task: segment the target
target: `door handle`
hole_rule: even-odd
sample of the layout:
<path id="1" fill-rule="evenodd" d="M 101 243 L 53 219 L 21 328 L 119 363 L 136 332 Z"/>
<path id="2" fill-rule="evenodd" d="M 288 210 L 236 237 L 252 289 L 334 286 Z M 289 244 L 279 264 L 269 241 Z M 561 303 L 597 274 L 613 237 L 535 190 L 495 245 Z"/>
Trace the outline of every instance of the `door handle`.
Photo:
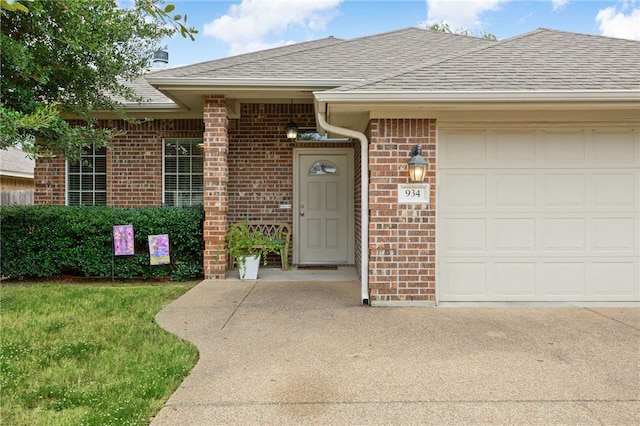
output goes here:
<path id="1" fill-rule="evenodd" d="M 304 212 L 302 211 L 300 211 L 300 216 L 304 216 Z"/>

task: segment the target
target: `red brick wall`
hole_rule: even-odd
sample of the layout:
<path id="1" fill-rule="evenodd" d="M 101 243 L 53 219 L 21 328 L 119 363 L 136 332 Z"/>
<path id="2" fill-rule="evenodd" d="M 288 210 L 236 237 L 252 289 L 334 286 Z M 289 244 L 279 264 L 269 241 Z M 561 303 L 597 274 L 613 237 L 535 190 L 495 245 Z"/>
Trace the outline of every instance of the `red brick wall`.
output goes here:
<path id="1" fill-rule="evenodd" d="M 61 156 L 49 158 L 41 158 L 37 160 L 34 170 L 35 191 L 34 192 L 34 204 L 44 204 L 65 205 L 65 178 L 66 168 L 65 159 Z"/>
<path id="2" fill-rule="evenodd" d="M 100 126 L 120 130 L 125 132 L 109 141 L 112 149 L 107 150 L 107 205 L 117 207 L 161 206 L 162 202 L 162 138 L 198 138 L 203 136 L 203 120 L 189 119 L 178 120 L 157 120 L 136 124 L 127 123 L 121 120 L 100 120 Z M 34 174 L 36 182 L 35 204 L 65 204 L 65 161 L 63 157 L 59 157 L 39 159 L 36 163 Z"/>
<path id="3" fill-rule="evenodd" d="M 229 174 L 229 196 L 230 200 L 229 217 L 230 222 L 242 221 L 247 217 L 251 220 L 280 221 L 292 224 L 292 209 L 280 209 L 279 205 L 286 204 L 292 205 L 293 200 L 293 150 L 295 143 L 287 138 L 283 128 L 291 118 L 292 112 L 294 121 L 301 127 L 314 126 L 312 105 L 288 104 L 241 104 L 241 118 L 230 121 Z"/>
<path id="4" fill-rule="evenodd" d="M 369 197 L 370 202 L 369 245 L 369 284 L 371 301 L 435 301 L 435 191 L 436 183 L 435 120 L 421 119 L 373 119 L 370 124 L 369 168 L 370 172 Z M 425 180 L 431 187 L 429 206 L 397 204 L 397 185 L 408 182 L 407 164 L 411 148 L 420 143 L 423 148 L 423 156 L 430 164 L 430 169 Z"/>

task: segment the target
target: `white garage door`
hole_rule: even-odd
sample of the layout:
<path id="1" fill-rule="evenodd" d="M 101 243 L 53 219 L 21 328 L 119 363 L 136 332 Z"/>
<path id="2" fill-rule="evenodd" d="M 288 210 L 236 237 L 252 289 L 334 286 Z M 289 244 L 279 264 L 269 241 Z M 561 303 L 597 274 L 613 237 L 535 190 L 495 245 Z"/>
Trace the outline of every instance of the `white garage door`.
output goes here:
<path id="1" fill-rule="evenodd" d="M 640 132 L 620 130 L 563 130 L 553 131 L 531 130 L 444 130 L 440 129 L 438 150 L 439 186 L 438 193 L 438 292 L 441 301 L 640 301 Z"/>

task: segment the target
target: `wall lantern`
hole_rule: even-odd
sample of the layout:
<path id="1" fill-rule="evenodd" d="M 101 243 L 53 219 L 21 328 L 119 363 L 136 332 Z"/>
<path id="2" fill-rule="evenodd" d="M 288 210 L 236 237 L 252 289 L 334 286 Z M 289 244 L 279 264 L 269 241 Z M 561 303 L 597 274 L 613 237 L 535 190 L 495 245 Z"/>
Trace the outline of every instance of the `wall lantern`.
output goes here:
<path id="1" fill-rule="evenodd" d="M 293 120 L 293 113 L 291 107 L 293 102 L 291 102 L 290 108 L 291 118 L 289 122 L 286 126 L 285 129 L 287 137 L 287 138 L 291 139 L 295 139 L 297 138 L 298 130 L 298 126 Z"/>
<path id="2" fill-rule="evenodd" d="M 418 143 L 412 150 L 410 154 L 411 158 L 408 163 L 408 168 L 410 180 L 412 182 L 423 182 L 427 171 L 428 164 L 424 157 L 422 157 L 422 146 Z"/>

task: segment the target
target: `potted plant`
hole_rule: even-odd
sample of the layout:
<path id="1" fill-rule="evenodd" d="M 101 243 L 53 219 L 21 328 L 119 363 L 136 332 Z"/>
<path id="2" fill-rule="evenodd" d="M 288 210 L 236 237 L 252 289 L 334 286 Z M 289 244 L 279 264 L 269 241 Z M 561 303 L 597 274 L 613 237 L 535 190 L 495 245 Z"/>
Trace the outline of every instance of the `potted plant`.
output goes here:
<path id="1" fill-rule="evenodd" d="M 267 255 L 270 253 L 279 253 L 281 245 L 280 240 L 275 240 L 265 235 L 258 231 L 252 231 L 247 221 L 232 225 L 225 237 L 229 254 L 233 257 L 235 265 L 239 268 L 240 279 L 256 279 L 261 257 L 265 266 L 267 263 Z"/>

